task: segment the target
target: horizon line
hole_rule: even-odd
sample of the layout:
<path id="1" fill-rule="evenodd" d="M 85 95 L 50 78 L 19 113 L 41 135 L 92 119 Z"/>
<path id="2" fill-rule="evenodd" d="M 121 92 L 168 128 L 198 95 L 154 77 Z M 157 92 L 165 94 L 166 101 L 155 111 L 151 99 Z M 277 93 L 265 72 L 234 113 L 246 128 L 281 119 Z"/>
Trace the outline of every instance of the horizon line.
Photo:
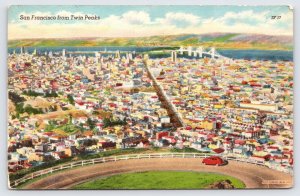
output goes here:
<path id="1" fill-rule="evenodd" d="M 173 34 L 161 35 L 162 34 L 147 36 L 119 36 L 109 37 L 105 36 L 101 37 L 64 37 L 52 37 L 40 38 L 36 37 L 28 38 L 11 38 L 13 39 L 8 38 L 8 42 L 9 41 L 26 40 L 37 39 L 43 40 L 52 39 L 80 39 L 105 38 L 141 38 L 146 37 L 165 36 L 170 36 L 189 35 L 200 35 L 219 34 L 236 34 L 255 35 L 261 35 L 274 36 L 278 37 L 280 36 L 293 37 L 293 33 L 292 35 L 286 35 L 282 34 L 276 35 L 272 34 L 256 33 L 248 33 L 222 32 L 213 32 L 211 33 L 202 33 L 204 34 L 190 33 Z"/>

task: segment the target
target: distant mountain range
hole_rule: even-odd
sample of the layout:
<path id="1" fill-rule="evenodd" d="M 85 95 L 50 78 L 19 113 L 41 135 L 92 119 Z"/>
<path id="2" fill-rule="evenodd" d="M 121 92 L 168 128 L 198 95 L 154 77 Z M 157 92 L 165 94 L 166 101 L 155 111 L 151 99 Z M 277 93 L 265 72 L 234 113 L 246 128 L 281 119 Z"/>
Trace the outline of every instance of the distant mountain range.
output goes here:
<path id="1" fill-rule="evenodd" d="M 106 37 L 100 38 L 82 38 L 40 39 L 33 39 L 11 40 L 8 41 L 8 47 L 22 47 L 20 46 L 42 47 L 71 46 L 78 47 L 82 46 L 84 47 L 99 46 L 136 46 L 140 47 L 147 46 L 189 46 L 187 45 L 196 46 L 201 45 L 205 47 L 211 47 L 213 46 L 220 49 L 252 49 L 275 50 L 293 50 L 293 36 L 281 36 L 258 34 L 225 33 L 210 33 L 208 34 L 192 34 L 170 35 L 164 35 L 145 37 L 135 37 L 131 38 L 127 37 L 110 38 Z"/>

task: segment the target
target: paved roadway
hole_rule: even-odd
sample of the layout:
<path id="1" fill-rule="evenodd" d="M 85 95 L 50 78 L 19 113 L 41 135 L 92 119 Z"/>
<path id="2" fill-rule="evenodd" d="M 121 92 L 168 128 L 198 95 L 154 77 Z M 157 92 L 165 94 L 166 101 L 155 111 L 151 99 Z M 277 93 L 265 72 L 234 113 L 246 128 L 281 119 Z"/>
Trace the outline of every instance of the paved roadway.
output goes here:
<path id="1" fill-rule="evenodd" d="M 142 159 L 120 160 L 122 161 L 104 163 L 80 167 L 55 173 L 38 180 L 23 187 L 22 189 L 69 189 L 73 186 L 80 183 L 101 177 L 109 176 L 122 173 L 144 171 L 158 171 L 162 170 L 177 171 L 187 171 L 210 172 L 218 173 L 232 176 L 237 178 L 244 182 L 247 188 L 291 188 L 292 184 L 280 184 L 266 185 L 262 184 L 262 180 L 286 180 L 292 183 L 293 179 L 291 175 L 267 168 L 267 167 L 246 163 L 233 161 L 229 161 L 229 164 L 225 166 L 207 166 L 200 163 L 202 159 L 188 158 L 153 158 L 149 159 Z"/>

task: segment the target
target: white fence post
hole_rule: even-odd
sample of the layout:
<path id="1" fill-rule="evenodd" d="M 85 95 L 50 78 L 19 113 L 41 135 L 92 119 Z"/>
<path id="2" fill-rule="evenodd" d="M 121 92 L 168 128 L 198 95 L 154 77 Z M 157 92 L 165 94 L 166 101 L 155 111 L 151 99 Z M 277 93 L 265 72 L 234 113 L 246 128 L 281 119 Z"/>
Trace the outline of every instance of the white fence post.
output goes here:
<path id="1" fill-rule="evenodd" d="M 197 158 L 197 157 L 201 158 L 210 156 L 206 154 L 190 153 L 158 153 L 154 154 L 135 154 L 137 155 L 130 157 L 135 159 L 148 158 L 157 158 L 159 155 L 159 158 L 170 157 L 174 158 L 179 157 L 186 158 L 190 157 L 190 154 L 192 159 L 192 157 Z M 45 174 L 52 173 L 56 170 L 63 170 L 65 166 L 65 168 L 71 168 L 75 167 L 73 162 L 67 165 L 61 165 L 57 167 L 59 168 L 54 169 L 53 167 L 28 174 L 27 177 L 24 177 L 14 181 L 11 186 L 14 187 L 18 186 L 20 183 L 27 181 L 27 180 L 36 178 L 37 176 L 41 176 Z M 230 158 L 228 155 L 224 155 L 224 159 L 227 160 L 233 160 L 239 162 L 245 162 L 257 165 L 262 165 L 268 167 L 268 168 L 280 171 L 291 174 L 293 173 L 293 171 L 289 169 L 278 168 L 271 164 L 272 165 L 266 165 L 264 161 L 249 160 L 241 157 L 236 157 L 234 156 Z M 82 160 L 81 162 L 81 166 L 84 166 L 85 161 L 90 161 L 89 163 L 95 164 L 95 159 L 91 159 L 93 160 Z M 108 160 L 112 161 L 114 160 L 115 162 L 119 160 L 117 155 L 113 157 L 108 157 Z M 129 155 L 125 155 L 125 157 L 119 159 L 126 159 L 126 160 L 130 159 Z M 102 160 L 103 163 L 106 162 L 105 157 L 103 157 Z M 79 163 L 75 161 L 75 165 Z M 100 159 L 98 161 L 101 163 Z M 185 155 L 187 154 L 188 156 Z"/>

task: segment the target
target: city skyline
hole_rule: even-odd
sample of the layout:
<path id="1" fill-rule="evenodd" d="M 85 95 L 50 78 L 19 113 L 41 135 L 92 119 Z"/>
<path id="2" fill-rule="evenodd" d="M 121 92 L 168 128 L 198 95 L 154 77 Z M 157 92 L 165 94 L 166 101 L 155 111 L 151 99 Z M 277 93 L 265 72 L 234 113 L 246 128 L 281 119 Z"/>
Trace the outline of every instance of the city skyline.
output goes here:
<path id="1" fill-rule="evenodd" d="M 288 6 L 61 6 L 12 6 L 9 10 L 7 57 L 7 103 L 8 107 L 7 126 L 7 169 L 10 189 L 72 189 L 77 190 L 156 189 L 249 189 L 292 188 L 294 175 L 294 54 L 292 8 Z"/>

